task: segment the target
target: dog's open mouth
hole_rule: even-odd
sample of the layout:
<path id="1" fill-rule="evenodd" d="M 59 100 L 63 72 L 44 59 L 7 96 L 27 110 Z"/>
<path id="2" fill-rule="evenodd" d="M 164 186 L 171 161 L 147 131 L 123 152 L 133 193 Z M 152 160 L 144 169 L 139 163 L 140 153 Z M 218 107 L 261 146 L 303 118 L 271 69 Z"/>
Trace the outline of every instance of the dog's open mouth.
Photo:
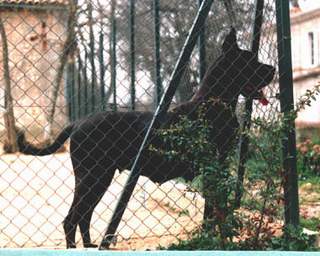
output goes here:
<path id="1" fill-rule="evenodd" d="M 269 104 L 269 102 L 265 95 L 263 91 L 263 89 L 257 90 L 253 86 L 249 85 L 246 85 L 244 89 L 245 93 L 244 92 L 245 96 L 246 96 L 256 100 L 259 100 L 260 103 L 265 106 Z"/>
<path id="2" fill-rule="evenodd" d="M 267 106 L 269 103 L 268 99 L 266 98 L 264 93 L 263 90 L 258 91 L 261 93 L 261 97 L 258 99 L 259 101 L 263 106 Z"/>
<path id="3" fill-rule="evenodd" d="M 264 93 L 263 89 L 258 90 L 255 94 L 254 93 L 253 99 L 255 99 L 259 101 L 263 106 L 265 106 L 269 104 L 269 102 Z"/>

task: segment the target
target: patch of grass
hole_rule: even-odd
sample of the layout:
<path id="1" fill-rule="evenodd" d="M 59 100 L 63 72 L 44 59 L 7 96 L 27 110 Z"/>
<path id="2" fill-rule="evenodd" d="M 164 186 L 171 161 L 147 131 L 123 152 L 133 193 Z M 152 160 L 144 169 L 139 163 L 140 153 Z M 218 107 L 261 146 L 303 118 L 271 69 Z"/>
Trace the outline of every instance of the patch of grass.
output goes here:
<path id="1" fill-rule="evenodd" d="M 217 237 L 214 237 L 211 233 L 207 233 L 202 231 L 196 231 L 192 236 L 192 237 L 187 240 L 183 240 L 179 239 L 178 242 L 167 247 L 160 247 L 157 249 L 164 250 L 181 250 L 185 251 L 202 250 L 237 250 L 241 249 L 237 243 L 231 242 L 223 242 L 222 244 L 221 238 Z"/>
<path id="2" fill-rule="evenodd" d="M 179 239 L 176 244 L 172 244 L 167 247 L 160 247 L 157 249 L 164 250 L 182 250 L 186 251 L 199 250 L 261 250 L 265 251 L 269 250 L 286 251 L 318 251 L 318 248 L 314 247 L 315 240 L 315 236 L 309 236 L 303 233 L 302 225 L 297 228 L 289 226 L 283 230 L 284 234 L 282 236 L 272 237 L 268 237 L 267 239 L 261 240 L 262 241 L 255 246 L 255 239 L 251 237 L 242 241 L 238 242 L 230 241 L 230 240 L 221 242 L 221 237 L 215 236 L 211 233 L 206 232 L 202 230 L 198 230 L 193 233 L 189 239 L 185 240 Z"/>

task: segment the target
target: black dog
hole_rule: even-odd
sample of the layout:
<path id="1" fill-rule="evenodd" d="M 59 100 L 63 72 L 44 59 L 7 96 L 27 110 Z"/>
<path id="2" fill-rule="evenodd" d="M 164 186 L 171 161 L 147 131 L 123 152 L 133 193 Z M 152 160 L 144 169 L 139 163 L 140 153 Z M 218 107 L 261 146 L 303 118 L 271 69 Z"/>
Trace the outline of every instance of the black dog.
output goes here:
<path id="1" fill-rule="evenodd" d="M 75 185 L 74 198 L 69 212 L 64 221 L 64 227 L 68 249 L 75 246 L 75 234 L 77 225 L 79 225 L 83 241 L 85 247 L 93 247 L 89 232 L 90 221 L 94 209 L 104 194 L 111 182 L 116 169 L 122 170 L 131 168 L 153 114 L 149 112 L 103 112 L 74 123 L 65 128 L 51 145 L 40 149 L 27 143 L 23 133 L 18 134 L 18 145 L 22 153 L 40 156 L 54 153 L 70 136 L 70 152 L 75 175 Z M 235 114 L 235 110 L 239 94 L 256 98 L 262 98 L 261 89 L 272 81 L 275 70 L 272 66 L 266 65 L 258 62 L 256 56 L 251 52 L 240 49 L 237 44 L 236 33 L 233 28 L 225 39 L 222 49 L 222 54 L 208 70 L 198 91 L 190 101 L 181 105 L 169 112 L 163 125 L 165 127 L 177 121 L 183 114 L 191 119 L 197 118 L 197 109 L 204 104 L 207 104 L 205 116 L 213 127 L 211 133 L 212 142 L 216 147 L 221 161 L 225 158 L 236 134 L 239 125 Z M 142 174 L 155 182 L 161 183 L 177 177 L 183 177 L 188 180 L 194 177 L 194 171 L 186 164 L 182 162 L 173 163 L 157 153 L 145 150 L 142 155 L 143 160 L 141 166 Z M 156 145 L 160 143 L 156 136 L 152 136 L 152 143 Z"/>

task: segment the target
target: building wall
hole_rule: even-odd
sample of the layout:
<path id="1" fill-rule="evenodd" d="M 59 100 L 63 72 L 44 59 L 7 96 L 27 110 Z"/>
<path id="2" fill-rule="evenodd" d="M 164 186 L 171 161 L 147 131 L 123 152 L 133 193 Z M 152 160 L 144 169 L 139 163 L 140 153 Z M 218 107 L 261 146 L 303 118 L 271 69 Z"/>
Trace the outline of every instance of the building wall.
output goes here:
<path id="1" fill-rule="evenodd" d="M 294 87 L 294 94 L 296 102 L 308 89 L 311 89 L 320 82 L 320 8 L 306 11 L 301 10 L 298 12 L 292 13 L 291 18 L 292 53 L 293 65 Z M 315 127 L 320 126 L 320 96 L 318 96 L 316 101 L 312 101 L 312 106 L 298 114 L 297 125 L 302 127 L 311 126 Z"/>
<path id="2" fill-rule="evenodd" d="M 37 9 L 24 10 L 0 9 L 0 14 L 4 23 L 8 41 L 9 51 L 9 64 L 11 79 L 12 94 L 14 101 L 14 109 L 17 122 L 17 126 L 24 127 L 29 131 L 33 132 L 37 132 L 47 125 L 47 114 L 51 106 L 50 100 L 55 78 L 59 64 L 59 58 L 66 35 L 66 12 L 59 10 L 53 11 L 35 10 Z M 67 117 L 66 104 L 64 95 L 63 80 L 60 89 L 55 117 L 55 126 L 57 130 L 66 123 Z M 1 114 L 4 112 L 4 85 L 3 72 L 2 47 L 0 47 L 0 98 Z M 3 117 L 0 115 L 0 130 L 4 129 Z"/>
<path id="3" fill-rule="evenodd" d="M 296 123 L 298 127 L 320 127 L 320 96 L 317 96 L 315 101 L 312 101 L 312 104 L 298 114 L 298 119 L 297 117 Z M 315 85 L 319 83 L 320 79 L 320 69 L 314 76 L 310 76 L 310 77 L 297 80 L 294 81 L 294 92 L 295 100 L 297 101 L 307 90 L 311 90 Z"/>

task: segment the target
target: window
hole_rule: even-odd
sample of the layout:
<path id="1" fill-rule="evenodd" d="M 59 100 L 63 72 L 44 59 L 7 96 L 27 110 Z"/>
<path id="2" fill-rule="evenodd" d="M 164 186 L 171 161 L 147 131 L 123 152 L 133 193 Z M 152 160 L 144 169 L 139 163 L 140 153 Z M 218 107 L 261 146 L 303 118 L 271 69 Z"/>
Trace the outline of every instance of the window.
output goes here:
<path id="1" fill-rule="evenodd" d="M 308 34 L 308 38 L 309 44 L 310 53 L 309 58 L 310 56 L 310 61 L 311 65 L 314 65 L 315 63 L 315 49 L 314 45 L 315 47 L 314 38 L 314 34 L 313 32 L 309 32 Z"/>

